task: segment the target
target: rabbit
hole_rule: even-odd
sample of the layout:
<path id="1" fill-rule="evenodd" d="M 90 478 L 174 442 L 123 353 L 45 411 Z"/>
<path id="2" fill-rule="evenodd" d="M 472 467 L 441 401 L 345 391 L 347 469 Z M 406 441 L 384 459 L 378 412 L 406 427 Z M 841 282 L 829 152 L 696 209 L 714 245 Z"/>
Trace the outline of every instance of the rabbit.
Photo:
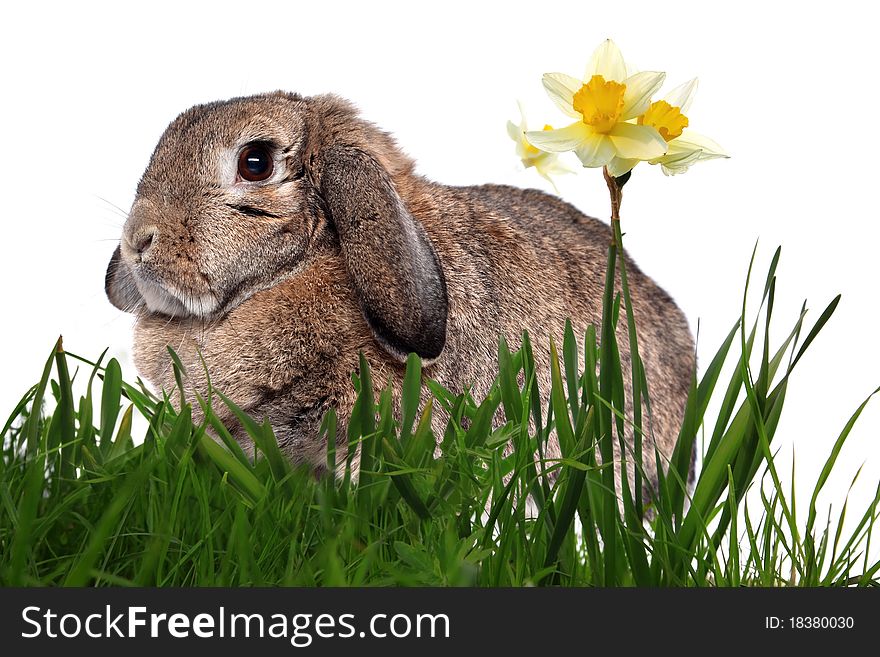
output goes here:
<path id="1" fill-rule="evenodd" d="M 527 329 L 533 344 L 539 387 L 545 403 L 550 389 L 550 338 L 560 343 L 567 317 L 580 337 L 589 325 L 600 326 L 610 226 L 539 190 L 500 185 L 448 186 L 422 178 L 391 136 L 359 116 L 354 104 L 333 95 L 304 96 L 280 91 L 195 106 L 179 115 L 164 132 L 138 185 L 136 197 L 107 270 L 105 288 L 109 300 L 119 309 L 136 314 L 132 356 L 141 375 L 157 388 L 173 389 L 175 382 L 167 347 L 174 348 L 188 371 L 188 385 L 204 394 L 203 357 L 212 383 L 251 415 L 269 420 L 285 455 L 322 473 L 328 450 L 318 431 L 327 409 L 337 409 L 339 448 L 347 449 L 346 429 L 356 394 L 351 380 L 363 351 L 377 383 L 401 388 L 408 353 L 421 356 L 425 375 L 454 391 L 471 390 L 476 400 L 487 394 L 496 375 L 499 334 L 515 349 Z M 640 346 L 653 405 L 645 447 L 646 491 L 657 479 L 654 446 L 666 463 L 673 450 L 695 368 L 694 343 L 685 316 L 669 296 L 625 255 Z M 244 447 L 253 449 L 239 423 L 218 404 L 214 408 Z M 626 323 L 621 320 L 618 335 L 625 381 L 631 381 Z M 434 414 L 435 435 L 443 435 L 443 417 Z M 545 457 L 560 456 L 554 437 Z"/>

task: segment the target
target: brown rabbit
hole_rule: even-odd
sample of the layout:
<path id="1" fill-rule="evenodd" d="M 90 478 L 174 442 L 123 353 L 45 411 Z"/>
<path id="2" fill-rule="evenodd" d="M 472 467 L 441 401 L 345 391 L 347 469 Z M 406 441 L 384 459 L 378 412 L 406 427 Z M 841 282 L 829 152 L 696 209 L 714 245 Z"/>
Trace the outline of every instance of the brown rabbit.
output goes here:
<path id="1" fill-rule="evenodd" d="M 495 376 L 499 333 L 515 348 L 524 329 L 532 336 L 542 396 L 549 392 L 549 340 L 561 338 L 565 319 L 570 317 L 579 336 L 591 324 L 599 326 L 610 227 L 545 192 L 495 185 L 452 187 L 422 179 L 389 135 L 357 116 L 354 106 L 335 96 L 304 97 L 279 92 L 197 106 L 181 114 L 167 129 L 151 158 L 107 273 L 106 292 L 118 308 L 137 314 L 133 352 L 137 368 L 153 385 L 169 389 L 175 385 L 166 346 L 176 349 L 196 390 L 205 388 L 199 351 L 205 359 L 214 385 L 256 417 L 270 419 L 283 449 L 294 461 L 324 468 L 326 447 L 319 438 L 319 426 L 326 409 L 337 407 L 342 442 L 355 395 L 351 380 L 361 350 L 370 362 L 376 382 L 401 385 L 406 354 L 416 352 L 426 364 L 425 373 L 453 391 L 472 387 L 476 399 L 486 394 Z M 671 456 L 694 367 L 694 345 L 685 318 L 669 296 L 627 259 L 641 351 L 653 402 L 652 430 L 662 456 Z M 625 322 L 619 322 L 623 366 L 630 368 Z M 657 478 L 651 442 L 644 447 L 649 480 Z"/>

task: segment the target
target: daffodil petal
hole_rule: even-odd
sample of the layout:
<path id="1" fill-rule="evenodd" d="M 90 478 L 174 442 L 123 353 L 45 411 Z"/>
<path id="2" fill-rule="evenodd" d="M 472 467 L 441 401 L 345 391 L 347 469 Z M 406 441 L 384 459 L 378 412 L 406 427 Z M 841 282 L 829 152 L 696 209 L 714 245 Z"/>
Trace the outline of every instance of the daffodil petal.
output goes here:
<path id="1" fill-rule="evenodd" d="M 573 174 L 577 171 L 564 162 L 560 162 L 558 159 L 553 163 L 554 173 L 559 174 Z"/>
<path id="2" fill-rule="evenodd" d="M 540 168 L 536 168 L 539 175 L 549 182 L 552 186 L 556 194 L 559 195 L 559 190 L 555 182 L 552 178 L 549 172 Z"/>
<path id="3" fill-rule="evenodd" d="M 561 73 L 548 73 L 543 75 L 542 82 L 544 87 L 550 97 L 560 110 L 574 118 L 579 118 L 580 114 L 573 109 L 573 95 L 582 87 L 582 82 L 571 76 Z"/>
<path id="4" fill-rule="evenodd" d="M 665 73 L 659 72 L 644 71 L 631 76 L 625 80 L 624 104 L 621 113 L 621 120 L 626 121 L 645 113 L 651 103 L 651 98 L 661 87 L 665 79 Z"/>
<path id="5" fill-rule="evenodd" d="M 561 162 L 558 155 L 554 153 L 544 153 L 544 156 L 537 166 L 546 171 L 551 175 L 572 174 L 576 171 L 563 162 Z"/>
<path id="6" fill-rule="evenodd" d="M 591 132 L 588 136 L 574 151 L 584 167 L 600 167 L 606 165 L 614 155 L 614 148 L 610 139 L 605 135 Z"/>
<path id="7" fill-rule="evenodd" d="M 522 138 L 523 133 L 520 127 L 508 120 L 507 125 L 507 132 L 509 137 L 518 143 Z"/>
<path id="8" fill-rule="evenodd" d="M 657 164 L 672 165 L 680 162 L 687 161 L 694 162 L 698 161 L 701 151 L 699 150 L 684 150 L 673 152 L 671 149 L 666 155 L 650 160 L 650 164 Z"/>
<path id="9" fill-rule="evenodd" d="M 670 151 L 677 152 L 687 150 L 700 150 L 703 154 L 701 159 L 725 158 L 729 157 L 722 147 L 709 138 L 689 130 L 684 130 L 681 136 L 675 139 L 670 142 Z"/>
<path id="10" fill-rule="evenodd" d="M 698 150 L 687 153 L 682 153 L 664 156 L 658 160 L 661 166 L 664 175 L 670 176 L 685 173 L 691 165 L 699 161 L 701 157 L 701 151 Z"/>
<path id="11" fill-rule="evenodd" d="M 651 161 L 652 164 L 661 164 L 664 175 L 674 175 L 686 172 L 690 166 L 698 162 L 715 159 L 728 157 L 718 144 L 706 137 L 690 131 L 685 131 L 682 136 L 669 142 L 669 151 L 663 156 Z"/>
<path id="12" fill-rule="evenodd" d="M 667 143 L 659 133 L 652 127 L 627 123 L 617 123 L 608 134 L 618 157 L 626 159 L 649 160 L 662 156 L 667 150 Z"/>
<path id="13" fill-rule="evenodd" d="M 606 166 L 610 175 L 614 177 L 618 177 L 633 169 L 640 160 L 634 159 L 625 159 L 617 157 L 614 157 Z"/>
<path id="14" fill-rule="evenodd" d="M 606 81 L 612 81 L 621 82 L 626 79 L 627 75 L 626 66 L 622 55 L 616 44 L 610 39 L 606 39 L 593 53 L 587 67 L 584 79 L 589 81 L 593 75 L 602 75 Z"/>
<path id="15" fill-rule="evenodd" d="M 552 130 L 530 131 L 526 133 L 526 137 L 532 145 L 542 150 L 550 152 L 564 152 L 576 149 L 591 133 L 583 122 L 577 122 L 566 127 Z"/>
<path id="16" fill-rule="evenodd" d="M 698 86 L 698 79 L 695 78 L 680 85 L 668 93 L 663 99 L 673 107 L 678 107 L 683 114 L 687 114 L 697 90 Z"/>

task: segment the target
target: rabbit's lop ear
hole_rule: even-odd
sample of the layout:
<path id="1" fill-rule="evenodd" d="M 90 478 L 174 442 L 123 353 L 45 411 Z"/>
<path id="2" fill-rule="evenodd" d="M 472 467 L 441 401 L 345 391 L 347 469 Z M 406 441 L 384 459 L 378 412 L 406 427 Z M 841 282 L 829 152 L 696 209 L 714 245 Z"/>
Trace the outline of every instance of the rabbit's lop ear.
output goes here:
<path id="1" fill-rule="evenodd" d="M 105 278 L 105 290 L 108 298 L 114 306 L 126 312 L 132 312 L 138 309 L 144 302 L 130 270 L 122 261 L 121 254 L 121 247 L 117 246 L 108 265 Z"/>
<path id="2" fill-rule="evenodd" d="M 435 251 L 423 228 L 412 216 L 395 190 L 390 176 L 376 160 L 361 149 L 345 146 L 332 146 L 325 151 L 321 185 L 321 193 L 337 230 L 344 260 L 352 279 L 364 314 L 378 342 L 394 357 L 403 363 L 410 351 L 429 361 L 439 357 L 445 343 L 448 301 L 445 278 Z"/>

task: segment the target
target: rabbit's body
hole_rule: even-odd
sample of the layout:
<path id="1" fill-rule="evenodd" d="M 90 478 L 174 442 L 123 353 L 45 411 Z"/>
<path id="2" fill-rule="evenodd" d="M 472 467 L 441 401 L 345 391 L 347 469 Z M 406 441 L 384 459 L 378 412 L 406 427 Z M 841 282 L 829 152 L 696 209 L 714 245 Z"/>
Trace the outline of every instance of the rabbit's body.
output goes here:
<path id="1" fill-rule="evenodd" d="M 329 407 L 337 408 L 342 441 L 356 394 L 350 381 L 362 350 L 371 364 L 375 381 L 402 385 L 405 353 L 416 350 L 426 362 L 425 373 L 452 390 L 472 389 L 477 400 L 486 394 L 497 372 L 496 358 L 499 333 L 515 348 L 524 329 L 531 334 L 542 396 L 549 394 L 549 337 L 560 343 L 566 317 L 581 338 L 589 325 L 599 326 L 610 227 L 545 193 L 502 186 L 448 187 L 415 176 L 411 161 L 398 152 L 389 137 L 357 118 L 349 105 L 332 97 L 309 99 L 277 94 L 193 108 L 167 130 L 142 181 L 122 245 L 108 268 L 108 295 L 118 306 L 137 311 L 134 358 L 141 373 L 158 388 L 175 386 L 166 346 L 174 348 L 187 368 L 192 386 L 204 391 L 202 353 L 215 386 L 256 417 L 268 417 L 284 450 L 294 460 L 323 468 L 327 448 L 318 438 L 321 418 Z M 627 259 L 627 268 L 653 409 L 651 427 L 661 453 L 668 458 L 676 437 L 694 367 L 693 342 L 684 317 L 668 295 Z M 254 191 L 244 180 L 223 187 L 224 153 L 243 147 L 234 142 L 285 144 L 265 124 L 293 125 L 294 145 L 283 152 L 287 177 Z M 240 248 L 233 235 L 241 223 L 260 226 L 262 233 Z M 623 321 L 618 335 L 627 382 L 629 378 L 628 339 Z M 649 445 L 644 465 L 653 476 L 655 459 Z M 202 183 L 184 177 L 187 166 L 197 168 Z M 237 209 L 232 219 L 216 209 L 222 205 Z M 288 240 L 274 251 L 271 240 Z M 273 264 L 260 270 L 260 257 Z"/>

